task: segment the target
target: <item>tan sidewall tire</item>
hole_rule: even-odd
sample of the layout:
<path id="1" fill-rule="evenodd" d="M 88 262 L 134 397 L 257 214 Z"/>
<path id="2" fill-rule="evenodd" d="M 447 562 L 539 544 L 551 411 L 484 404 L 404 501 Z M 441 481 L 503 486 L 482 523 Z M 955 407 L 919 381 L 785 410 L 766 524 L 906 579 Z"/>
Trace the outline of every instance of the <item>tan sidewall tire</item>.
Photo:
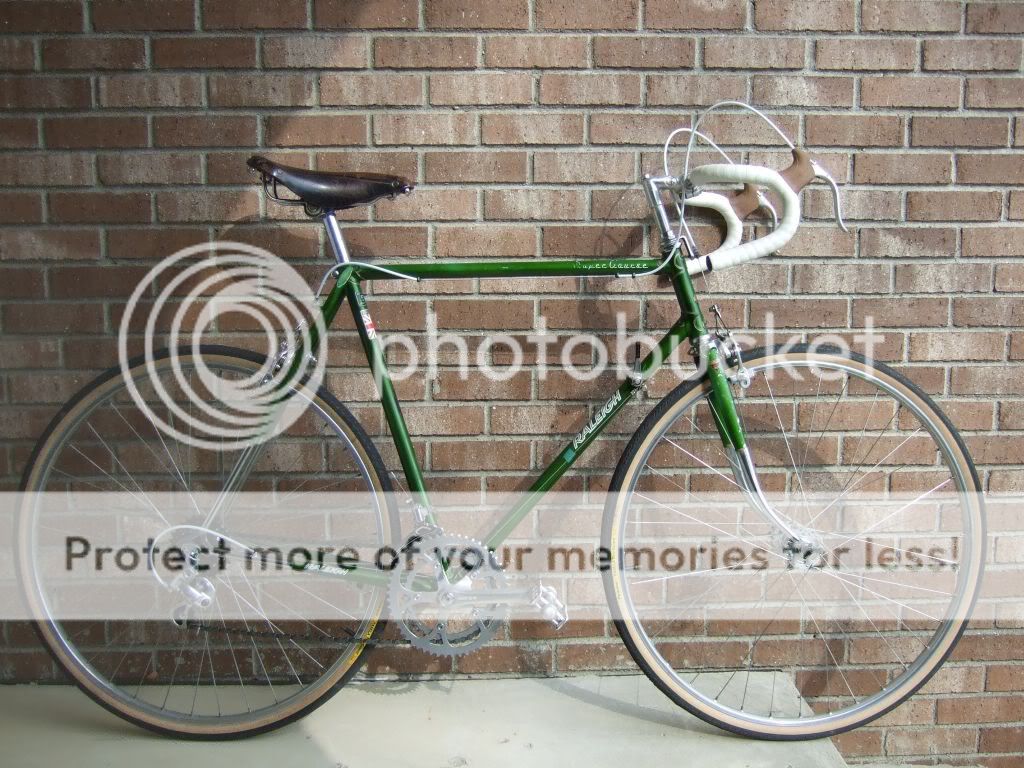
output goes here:
<path id="1" fill-rule="evenodd" d="M 682 405 L 701 384 L 688 381 L 668 395 L 640 426 L 624 452 L 614 475 L 605 515 L 602 543 L 609 555 L 609 566 L 604 572 L 605 591 L 617 629 L 634 659 L 652 681 L 676 703 L 702 719 L 724 729 L 752 737 L 777 740 L 792 740 L 824 737 L 853 729 L 885 714 L 923 686 L 949 655 L 967 625 L 967 619 L 952 622 L 926 663 L 899 688 L 865 711 L 851 712 L 848 718 L 821 723 L 816 726 L 756 724 L 709 706 L 675 678 L 665 675 L 663 661 L 646 640 L 646 635 L 631 612 L 622 581 L 618 555 L 620 518 L 626 508 L 624 495 L 618 490 L 632 487 L 651 445 L 679 415 Z M 957 467 L 970 501 L 967 512 L 972 527 L 970 570 L 967 574 L 965 600 L 969 610 L 977 596 L 983 570 L 985 539 L 984 511 L 981 502 L 981 486 L 965 445 L 955 429 L 928 396 L 893 370 L 879 363 L 870 363 L 857 354 L 848 355 L 819 350 L 811 353 L 804 345 L 781 353 L 770 350 L 756 350 L 744 354 L 744 364 L 755 368 L 769 361 L 806 361 L 811 354 L 817 359 L 866 372 L 898 392 L 928 417 L 951 452 L 948 458 Z"/>
<path id="2" fill-rule="evenodd" d="M 279 727 L 303 716 L 324 702 L 357 672 L 371 646 L 362 642 L 336 664 L 336 668 L 312 685 L 285 708 L 268 714 L 265 719 L 227 719 L 200 725 L 175 719 L 157 717 L 136 708 L 114 695 L 83 668 L 79 660 L 69 651 L 49 621 L 35 621 L 36 630 L 53 657 L 78 686 L 94 700 L 116 715 L 148 729 L 178 737 L 220 739 L 244 737 Z M 30 491 L 36 487 L 44 463 L 39 458 L 46 458 L 80 416 L 124 383 L 119 369 L 110 369 L 85 386 L 56 416 L 36 446 L 22 479 L 22 491 Z M 327 392 L 321 389 L 313 399 L 314 403 L 342 429 L 366 469 L 374 491 L 386 498 L 386 509 L 380 521 L 386 539 L 393 540 L 397 527 L 388 481 L 379 454 L 351 414 Z M 19 570 L 26 600 L 33 616 L 45 615 L 29 564 L 32 560 L 30 525 L 33 512 L 26 496 L 19 516 L 18 533 Z M 204 352 L 201 357 L 209 364 L 220 362 L 235 365 L 258 366 L 258 357 L 243 350 L 217 347 L 215 352 Z M 369 623 L 368 641 L 376 636 L 381 628 L 380 615 L 383 611 L 384 599 L 382 594 L 372 616 L 366 617 Z M 140 364 L 132 363 L 131 371 L 139 370 Z"/>

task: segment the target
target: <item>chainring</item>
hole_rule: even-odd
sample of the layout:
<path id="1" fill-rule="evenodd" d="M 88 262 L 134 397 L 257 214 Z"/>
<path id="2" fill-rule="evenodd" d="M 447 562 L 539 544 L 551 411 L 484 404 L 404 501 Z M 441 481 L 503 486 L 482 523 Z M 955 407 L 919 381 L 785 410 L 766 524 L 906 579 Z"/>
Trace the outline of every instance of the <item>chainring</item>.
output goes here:
<path id="1" fill-rule="evenodd" d="M 501 590 L 508 586 L 507 578 L 492 554 L 483 543 L 463 536 L 439 532 L 411 537 L 402 553 L 403 557 L 392 575 L 388 595 L 390 613 L 402 634 L 413 646 L 433 655 L 444 656 L 457 656 L 473 652 L 492 639 L 507 617 L 508 605 L 500 602 L 479 606 L 458 605 L 458 596 L 474 589 Z M 449 561 L 450 570 L 465 572 L 462 578 L 450 583 L 446 574 L 445 561 Z"/>

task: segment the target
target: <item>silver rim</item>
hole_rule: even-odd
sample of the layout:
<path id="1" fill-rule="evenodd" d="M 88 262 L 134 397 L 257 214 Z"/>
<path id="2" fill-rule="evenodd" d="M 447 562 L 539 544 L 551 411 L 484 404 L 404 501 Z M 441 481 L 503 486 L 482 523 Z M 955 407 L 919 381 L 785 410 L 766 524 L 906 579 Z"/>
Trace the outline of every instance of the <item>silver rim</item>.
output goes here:
<path id="1" fill-rule="evenodd" d="M 720 445 L 704 391 L 695 387 L 658 420 L 634 457 L 609 521 L 613 560 L 608 588 L 624 619 L 620 624 L 635 653 L 665 692 L 701 716 L 727 728 L 778 738 L 822 735 L 852 728 L 885 712 L 919 687 L 941 662 L 960 633 L 980 580 L 983 544 L 981 502 L 961 450 L 932 406 L 883 371 L 844 357 L 793 352 L 748 362 L 755 384 L 738 400 L 753 456 L 779 498 L 789 498 L 788 512 L 803 525 L 822 528 L 822 520 L 846 521 L 826 508 L 846 505 L 859 478 L 885 475 L 885 488 L 904 487 L 912 501 L 907 510 L 929 506 L 937 494 L 943 497 L 931 529 L 919 518 L 913 536 L 907 534 L 909 510 L 888 518 L 886 531 L 869 517 L 864 530 L 826 530 L 821 540 L 868 549 L 863 542 L 885 532 L 921 538 L 927 533 L 957 536 L 955 564 L 923 559 L 943 571 L 944 590 L 922 585 L 939 580 L 910 577 L 896 569 L 854 574 L 840 557 L 835 566 L 796 572 L 780 563 L 776 544 L 751 522 L 764 519 L 744 512 L 734 526 L 689 510 L 732 481 L 725 454 L 702 453 L 693 446 Z M 689 536 L 703 524 L 703 536 L 716 542 L 719 553 L 737 542 L 766 559 L 759 600 L 715 597 L 739 586 L 743 564 L 663 574 L 654 566 L 636 571 L 639 547 L 685 528 Z M 819 381 L 803 397 L 795 384 L 785 393 L 764 374 L 815 367 L 843 377 L 825 396 Z M 831 473 L 836 481 L 832 497 L 805 493 Z M 836 427 L 836 412 L 847 417 L 859 409 L 864 421 L 845 430 Z M 746 630 L 723 628 L 739 608 Z M 922 438 L 930 442 L 935 461 L 923 465 Z M 834 454 L 813 447 L 824 438 L 837 444 Z M 901 557 L 911 549 L 879 536 Z M 846 621 L 826 608 L 846 602 Z M 902 461 L 910 447 L 917 458 Z"/>
<path id="2" fill-rule="evenodd" d="M 307 619 L 293 610 L 294 620 L 282 621 L 287 593 L 269 594 L 261 586 L 259 599 L 243 569 L 216 576 L 225 600 L 243 601 L 245 609 L 266 612 L 261 626 L 206 613 L 212 620 L 176 627 L 157 605 L 150 621 L 84 622 L 60 621 L 54 608 L 61 585 L 41 563 L 47 562 L 40 548 L 40 532 L 54 529 L 44 510 L 36 504 L 23 510 L 20 564 L 31 604 L 46 621 L 41 626 L 45 638 L 69 673 L 103 704 L 143 724 L 185 733 L 225 735 L 269 727 L 306 709 L 332 690 L 357 661 L 375 627 L 385 598 L 383 588 L 348 586 L 336 597 L 337 621 Z M 101 395 L 87 397 L 49 437 L 49 445 L 36 461 L 29 490 L 44 491 L 66 488 L 123 490 L 134 499 L 167 484 L 189 495 L 223 479 L 231 458 L 224 455 L 211 471 L 198 450 L 174 444 L 171 438 L 144 429 L 120 379 L 100 387 Z M 274 491 L 296 497 L 341 485 L 361 488 L 368 505 L 345 517 L 363 546 L 389 545 L 390 527 L 374 471 L 358 445 L 324 402 L 305 400 L 306 412 L 293 431 L 276 436 L 269 445 L 267 467 L 253 469 L 252 483 L 272 482 Z M 204 355 L 204 363 L 225 373 L 250 374 L 259 365 L 242 358 Z M 61 463 L 73 454 L 85 471 L 76 475 Z M 146 458 L 139 473 L 127 458 L 131 450 Z M 118 436 L 103 436 L 103 424 L 125 425 Z M 261 521 L 269 531 L 294 521 L 267 518 Z M 286 589 L 308 591 L 309 583 L 297 582 L 290 574 Z M 92 459 L 105 449 L 111 458 L 105 469 Z M 319 466 L 306 463 L 312 449 L 317 449 L 324 463 Z M 267 608 L 273 598 L 282 607 Z M 240 518 L 224 526 L 243 524 Z M 157 527 L 168 521 L 149 521 Z"/>

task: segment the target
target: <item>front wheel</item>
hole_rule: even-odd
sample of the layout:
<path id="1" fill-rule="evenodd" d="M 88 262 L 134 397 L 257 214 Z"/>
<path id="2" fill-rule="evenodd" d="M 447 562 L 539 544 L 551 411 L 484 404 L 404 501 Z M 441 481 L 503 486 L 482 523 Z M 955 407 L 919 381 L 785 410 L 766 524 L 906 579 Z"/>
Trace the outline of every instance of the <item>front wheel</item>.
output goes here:
<path id="1" fill-rule="evenodd" d="M 603 579 L 617 629 L 639 667 L 671 700 L 712 724 L 748 736 L 779 740 L 822 737 L 853 729 L 883 715 L 919 689 L 943 663 L 964 630 L 982 578 L 985 535 L 981 487 L 967 448 L 951 423 L 926 394 L 892 368 L 834 348 L 760 349 L 744 354 L 750 387 L 732 387 L 760 486 L 778 520 L 772 520 L 738 484 L 718 434 L 705 382 L 685 382 L 659 403 L 634 434 L 615 470 L 606 507 L 602 541 L 608 560 Z"/>

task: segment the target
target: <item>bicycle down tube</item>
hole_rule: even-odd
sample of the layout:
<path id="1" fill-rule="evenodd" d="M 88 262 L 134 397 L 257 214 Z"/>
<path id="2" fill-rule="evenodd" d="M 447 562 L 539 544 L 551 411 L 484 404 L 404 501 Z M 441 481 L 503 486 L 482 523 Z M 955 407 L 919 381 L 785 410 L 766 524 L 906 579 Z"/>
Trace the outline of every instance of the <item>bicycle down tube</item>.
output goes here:
<path id="1" fill-rule="evenodd" d="M 685 340 L 698 349 L 707 331 L 682 254 L 677 248 L 673 254 L 668 271 L 675 287 L 681 310 L 680 318 L 640 362 L 635 373 L 622 382 L 575 437 L 567 444 L 483 540 L 494 551 L 522 519 L 571 467 L 614 418 Z M 377 331 L 359 285 L 360 281 L 395 279 L 386 273 L 360 265 L 352 265 L 351 277 L 344 282 L 339 277 L 331 296 L 340 292 L 350 300 L 354 321 L 371 370 L 410 491 L 424 505 L 428 520 L 433 521 L 426 487 L 377 336 Z M 389 264 L 385 267 L 422 279 L 440 278 L 541 277 L 603 275 L 633 275 L 649 271 L 660 264 L 661 260 L 637 259 L 613 260 L 529 262 L 446 262 L 410 265 Z M 745 442 L 727 378 L 719 366 L 717 347 L 704 343 L 704 353 L 708 355 L 705 377 L 709 380 L 719 433 L 725 446 L 741 451 Z"/>

